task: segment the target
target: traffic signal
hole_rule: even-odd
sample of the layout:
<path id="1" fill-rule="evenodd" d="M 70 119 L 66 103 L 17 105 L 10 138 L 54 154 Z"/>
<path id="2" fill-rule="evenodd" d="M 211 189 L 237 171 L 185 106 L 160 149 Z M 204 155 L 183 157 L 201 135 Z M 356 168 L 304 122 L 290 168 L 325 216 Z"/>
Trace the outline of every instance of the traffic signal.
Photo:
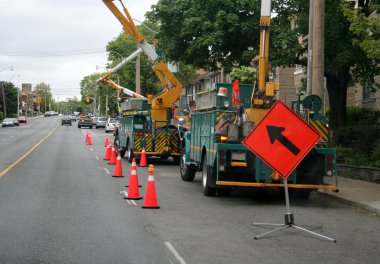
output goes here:
<path id="1" fill-rule="evenodd" d="M 91 97 L 87 96 L 85 99 L 85 103 L 88 104 L 89 104 L 93 103 L 93 99 Z"/>

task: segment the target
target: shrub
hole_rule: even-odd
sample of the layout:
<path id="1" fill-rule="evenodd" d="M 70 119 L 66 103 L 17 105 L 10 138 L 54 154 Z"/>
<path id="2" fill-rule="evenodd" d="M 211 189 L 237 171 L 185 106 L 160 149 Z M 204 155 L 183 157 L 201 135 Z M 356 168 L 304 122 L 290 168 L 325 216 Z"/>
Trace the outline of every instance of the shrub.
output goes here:
<path id="1" fill-rule="evenodd" d="M 355 107 L 347 107 L 347 126 L 340 128 L 334 132 L 334 139 L 337 146 L 337 158 L 338 162 L 353 165 L 358 165 L 376 167 L 380 167 L 380 128 L 379 124 L 380 116 L 380 111 L 365 108 Z"/>

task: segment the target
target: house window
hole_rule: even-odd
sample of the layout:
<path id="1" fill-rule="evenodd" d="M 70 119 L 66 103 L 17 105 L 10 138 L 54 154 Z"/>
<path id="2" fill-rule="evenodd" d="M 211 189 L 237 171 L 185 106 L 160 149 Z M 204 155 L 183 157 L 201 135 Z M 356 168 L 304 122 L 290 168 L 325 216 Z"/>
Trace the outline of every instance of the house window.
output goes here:
<path id="1" fill-rule="evenodd" d="M 368 85 L 364 85 L 363 88 L 363 99 L 364 103 L 366 101 L 375 101 L 376 99 L 376 88 L 375 90 L 372 86 Z"/>

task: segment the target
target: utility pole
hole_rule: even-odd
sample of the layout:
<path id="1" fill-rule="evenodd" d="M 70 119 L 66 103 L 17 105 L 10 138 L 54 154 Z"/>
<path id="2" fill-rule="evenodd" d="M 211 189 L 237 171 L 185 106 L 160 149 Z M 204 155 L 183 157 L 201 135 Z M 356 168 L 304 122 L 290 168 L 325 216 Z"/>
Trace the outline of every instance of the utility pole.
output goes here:
<path id="1" fill-rule="evenodd" d="M 316 0 L 314 2 L 313 21 L 314 19 L 313 28 L 313 38 L 312 67 L 312 93 L 322 98 L 322 93 L 324 85 L 324 28 L 325 0 Z"/>
<path id="2" fill-rule="evenodd" d="M 308 53 L 307 72 L 307 95 L 308 95 L 312 94 L 312 64 L 313 40 L 313 16 L 314 4 L 314 0 L 310 0 L 309 7 L 309 15 L 308 42 Z"/>
<path id="3" fill-rule="evenodd" d="M 5 96 L 5 92 L 4 94 L 5 87 L 4 82 L 0 82 L 2 83 L 2 89 L 3 105 L 3 109 L 4 117 L 5 119 L 7 115 L 6 113 L 6 109 Z"/>
<path id="4" fill-rule="evenodd" d="M 19 118 L 19 102 L 20 104 L 19 99 L 20 95 L 19 90 L 18 86 L 17 88 L 16 86 L 17 90 L 17 118 Z"/>
<path id="5" fill-rule="evenodd" d="M 108 94 L 106 94 L 106 110 L 105 108 L 106 114 L 106 118 L 108 115 Z"/>

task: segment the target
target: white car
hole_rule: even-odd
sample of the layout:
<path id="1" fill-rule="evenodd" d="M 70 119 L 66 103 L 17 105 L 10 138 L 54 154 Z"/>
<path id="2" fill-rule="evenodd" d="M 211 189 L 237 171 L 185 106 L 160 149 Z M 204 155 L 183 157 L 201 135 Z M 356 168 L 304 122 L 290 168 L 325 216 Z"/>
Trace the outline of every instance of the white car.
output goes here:
<path id="1" fill-rule="evenodd" d="M 115 131 L 114 130 L 114 128 L 117 122 L 117 120 L 113 118 L 108 118 L 107 122 L 105 126 L 105 131 L 106 133 L 111 132 Z"/>
<path id="2" fill-rule="evenodd" d="M 11 118 L 5 118 L 2 122 L 2 127 L 10 127 L 8 126 L 14 127 L 15 125 L 14 120 Z"/>

